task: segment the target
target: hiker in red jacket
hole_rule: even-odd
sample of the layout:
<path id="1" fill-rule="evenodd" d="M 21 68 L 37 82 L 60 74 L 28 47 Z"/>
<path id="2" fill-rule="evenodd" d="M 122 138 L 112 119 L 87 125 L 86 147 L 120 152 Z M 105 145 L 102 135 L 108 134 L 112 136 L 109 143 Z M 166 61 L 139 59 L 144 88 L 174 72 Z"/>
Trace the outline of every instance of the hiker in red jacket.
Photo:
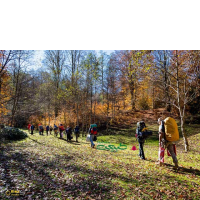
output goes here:
<path id="1" fill-rule="evenodd" d="M 59 128 L 60 134 L 60 138 L 63 138 L 63 132 L 65 129 L 63 125 L 64 124 L 60 124 Z"/>
<path id="2" fill-rule="evenodd" d="M 28 129 L 29 134 L 30 133 L 30 129 L 31 125 L 30 122 L 27 127 Z"/>

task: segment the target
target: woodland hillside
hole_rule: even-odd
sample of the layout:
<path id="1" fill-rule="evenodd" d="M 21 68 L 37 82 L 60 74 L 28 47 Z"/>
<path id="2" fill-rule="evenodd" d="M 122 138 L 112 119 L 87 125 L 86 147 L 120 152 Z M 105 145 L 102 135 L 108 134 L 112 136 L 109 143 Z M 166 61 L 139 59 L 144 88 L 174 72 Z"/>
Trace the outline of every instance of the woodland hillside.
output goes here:
<path id="1" fill-rule="evenodd" d="M 127 50 L 115 51 L 109 55 L 102 51 L 65 50 L 50 50 L 44 51 L 44 57 L 41 62 L 41 67 L 33 59 L 35 51 L 19 50 L 0 50 L 0 116 L 1 124 L 18 127 L 26 127 L 29 122 L 36 126 L 40 123 L 47 125 L 60 124 L 73 126 L 79 125 L 82 131 L 87 131 L 91 123 L 97 123 L 99 128 L 103 130 L 109 129 L 109 126 L 133 126 L 139 120 L 143 120 L 155 123 L 158 117 L 172 116 L 180 121 L 181 131 L 183 138 L 184 136 L 185 149 L 188 150 L 187 134 L 184 129 L 185 123 L 193 123 L 194 119 L 199 124 L 200 102 L 199 92 L 200 78 L 200 51 L 184 50 L 179 51 L 161 50 L 157 51 L 143 50 Z M 30 69 L 30 65 L 35 67 Z"/>
<path id="2" fill-rule="evenodd" d="M 131 50 L 115 51 L 108 55 L 104 51 L 62 50 L 51 50 L 43 51 L 44 55 L 40 62 L 34 59 L 36 51 L 18 50 L 0 50 L 0 199 L 58 199 L 118 199 L 182 199 L 186 200 L 195 199 L 200 199 L 200 152 L 199 148 L 200 142 L 200 51 L 171 51 L 167 50 L 151 51 Z M 158 118 L 164 119 L 169 116 L 175 119 L 176 131 L 180 138 L 164 148 L 162 144 L 166 142 L 164 131 L 158 131 Z M 136 126 L 138 121 L 145 121 L 147 127 L 142 127 L 136 138 Z M 172 147 L 171 155 L 164 158 L 165 152 Z M 141 132 L 148 133 L 149 137 L 140 137 Z M 75 131 L 75 126 L 80 126 L 80 132 Z M 49 126 L 54 127 L 55 123 L 58 127 L 51 130 Z M 91 123 L 95 127 L 89 129 Z M 162 127 L 162 120 L 159 125 Z"/>

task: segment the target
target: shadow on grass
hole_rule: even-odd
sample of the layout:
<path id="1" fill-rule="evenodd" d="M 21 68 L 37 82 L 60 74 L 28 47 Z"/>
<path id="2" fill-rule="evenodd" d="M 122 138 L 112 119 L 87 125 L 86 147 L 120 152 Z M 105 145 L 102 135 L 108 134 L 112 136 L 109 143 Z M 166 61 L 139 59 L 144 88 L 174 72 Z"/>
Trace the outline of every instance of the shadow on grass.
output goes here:
<path id="1" fill-rule="evenodd" d="M 169 163 L 164 163 L 164 165 L 168 167 L 174 171 L 174 172 L 178 172 L 180 174 L 186 174 L 186 173 L 200 176 L 200 170 L 191 168 L 190 169 L 183 167 L 181 167 L 179 166 L 178 170 L 173 169 L 174 165 L 168 164 Z M 156 163 L 155 162 L 154 160 L 150 160 L 146 159 L 145 161 Z"/>
<path id="2" fill-rule="evenodd" d="M 66 141 L 67 143 L 75 145 L 80 145 L 80 142 L 73 141 L 71 140 L 72 141 L 67 141 L 67 139 L 63 138 L 57 138 L 60 140 Z"/>
<path id="3" fill-rule="evenodd" d="M 17 170 L 24 178 L 28 182 L 24 182 L 25 186 L 28 183 L 29 187 L 20 192 L 25 193 L 21 197 L 21 199 L 28 199 L 28 195 L 33 194 L 33 193 L 41 198 L 47 197 L 50 199 L 52 196 L 57 197 L 51 193 L 57 193 L 59 197 L 62 192 L 62 197 L 78 197 L 82 196 L 82 198 L 87 195 L 97 197 L 103 193 L 105 193 L 106 199 L 113 196 L 109 194 L 112 187 L 112 183 L 107 183 L 107 185 L 100 185 L 97 181 L 93 181 L 94 175 L 98 174 L 95 170 L 90 170 L 84 169 L 84 173 L 88 172 L 89 178 L 77 177 L 77 179 L 70 178 L 66 177 L 63 179 L 64 175 L 61 170 L 66 170 L 70 173 L 79 172 L 81 166 L 79 167 L 72 165 L 62 165 L 58 166 L 56 161 L 51 161 L 43 160 L 35 158 L 30 159 L 31 155 L 24 153 L 19 153 L 14 153 L 9 156 L 5 155 L 1 156 L 0 161 L 4 164 L 0 165 L 4 168 L 4 178 L 6 185 L 7 189 L 16 189 L 17 185 L 15 182 L 16 178 L 9 175 L 11 165 L 10 161 L 12 160 L 18 163 L 15 167 L 15 171 Z M 59 159 L 64 159 L 68 162 L 74 158 L 73 156 L 68 156 L 58 156 Z M 54 174 L 50 174 L 48 170 L 53 170 Z M 2 197 L 6 198 L 5 193 Z M 29 185 L 31 181 L 33 184 Z"/>
<path id="4" fill-rule="evenodd" d="M 191 168 L 190 169 L 183 167 L 179 167 L 178 170 L 173 170 L 176 171 L 180 174 L 186 174 L 187 173 L 200 176 L 200 170 Z M 173 165 L 169 164 L 166 163 L 165 165 L 172 168 L 175 167 Z"/>
<path id="5" fill-rule="evenodd" d="M 122 191 L 123 189 L 119 184 L 115 184 L 111 181 L 114 179 L 136 186 L 136 187 L 141 186 L 141 182 L 149 184 L 155 184 L 159 179 L 152 174 L 148 175 L 144 173 L 138 176 L 137 174 L 127 173 L 124 176 L 122 173 L 118 173 L 118 168 L 122 166 L 119 161 L 114 168 L 116 171 L 111 168 L 107 168 L 104 166 L 101 170 L 100 168 L 104 165 L 99 165 L 99 168 L 90 169 L 83 165 L 74 162 L 76 158 L 76 155 L 56 155 L 56 159 L 50 160 L 50 158 L 42 159 L 38 157 L 32 155 L 32 153 L 26 152 L 14 152 L 13 154 L 13 149 L 9 149 L 5 149 L 7 153 L 0 157 L 0 161 L 4 164 L 0 166 L 4 168 L 4 173 L 8 173 L 10 169 L 12 161 L 18 163 L 13 166 L 25 180 L 24 184 L 29 184 L 29 187 L 26 189 L 25 194 L 21 199 L 28 199 L 28 194 L 34 192 L 37 197 L 41 198 L 48 197 L 48 199 L 52 199 L 61 195 L 60 197 L 65 198 L 72 196 L 74 198 L 80 197 L 83 198 L 89 196 L 95 199 L 105 199 L 110 199 L 116 196 L 112 192 L 113 190 L 118 191 Z M 10 176 L 5 174 L 4 179 L 9 189 L 15 189 L 18 185 L 14 183 L 15 176 Z M 186 173 L 199 174 L 199 170 L 190 170 L 186 168 L 182 167 L 179 173 Z M 131 164 L 127 164 L 128 169 L 134 166 Z M 177 179 L 177 177 L 171 177 L 173 180 Z M 166 164 L 167 166 L 172 167 L 172 165 Z M 79 175 L 81 172 L 84 176 Z M 61 163 L 64 161 L 66 163 Z M 145 196 L 145 193 L 142 194 Z"/>
<path id="6" fill-rule="evenodd" d="M 0 138 L 0 147 L 1 145 L 2 144 L 6 144 L 4 145 L 12 143 L 16 143 L 20 141 L 22 141 L 28 138 L 29 136 L 26 137 L 26 138 L 14 140 L 9 140 Z"/>
<path id="7" fill-rule="evenodd" d="M 43 145 L 43 143 L 41 143 L 36 140 L 29 137 L 28 136 L 29 139 L 41 145 Z"/>

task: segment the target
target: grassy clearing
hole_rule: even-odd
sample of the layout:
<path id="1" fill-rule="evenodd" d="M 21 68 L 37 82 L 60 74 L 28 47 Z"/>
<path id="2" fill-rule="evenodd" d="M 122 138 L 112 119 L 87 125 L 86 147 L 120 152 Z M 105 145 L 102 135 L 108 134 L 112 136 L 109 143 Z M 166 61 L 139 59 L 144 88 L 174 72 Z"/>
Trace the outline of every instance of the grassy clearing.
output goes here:
<path id="1" fill-rule="evenodd" d="M 8 189 L 12 189 L 19 190 L 22 194 L 21 199 L 35 198 L 42 199 L 141 199 L 200 199 L 200 138 L 200 125 L 195 125 L 189 126 L 186 130 L 197 134 L 189 136 L 189 140 L 191 147 L 191 151 L 185 154 L 182 144 L 182 139 L 177 145 L 177 151 L 180 168 L 180 171 L 174 171 L 171 157 L 166 156 L 165 161 L 166 165 L 163 167 L 158 167 L 155 163 L 158 158 L 158 148 L 157 125 L 149 125 L 148 128 L 154 131 L 153 136 L 146 141 L 144 149 L 147 160 L 145 161 L 139 159 L 138 154 L 138 144 L 134 136 L 136 131 L 133 129 L 124 129 L 113 132 L 117 135 L 98 136 L 98 142 L 110 142 L 110 144 L 117 146 L 122 143 L 127 145 L 127 149 L 114 152 L 106 150 L 91 149 L 89 143 L 85 142 L 85 138 L 80 138 L 80 143 L 73 142 L 69 143 L 53 136 L 41 136 L 37 133 L 24 140 L 5 144 L 1 146 L 0 158 L 1 162 L 0 167 L 0 186 L 1 196 L 4 200 L 10 198 L 5 194 Z M 134 144 L 137 150 L 132 152 L 131 148 Z"/>

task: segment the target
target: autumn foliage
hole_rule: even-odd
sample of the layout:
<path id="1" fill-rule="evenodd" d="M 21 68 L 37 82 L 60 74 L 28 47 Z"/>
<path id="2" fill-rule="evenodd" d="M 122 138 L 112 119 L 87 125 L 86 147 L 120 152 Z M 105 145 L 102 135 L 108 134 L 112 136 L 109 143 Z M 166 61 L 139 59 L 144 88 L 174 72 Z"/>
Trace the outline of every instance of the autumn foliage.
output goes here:
<path id="1" fill-rule="evenodd" d="M 154 115 L 154 121 L 158 117 L 156 109 L 164 109 L 172 115 L 177 115 L 181 121 L 182 133 L 185 139 L 185 144 L 188 144 L 184 126 L 185 120 L 190 111 L 191 103 L 198 101 L 199 91 L 199 61 L 200 55 L 199 51 L 179 51 L 161 50 L 157 51 L 139 50 L 126 50 L 116 51 L 109 55 L 102 51 L 97 54 L 96 51 L 66 50 L 45 51 L 45 57 L 42 63 L 43 67 L 34 71 L 26 70 L 33 52 L 29 51 L 13 51 L 1 51 L 1 69 L 0 73 L 1 83 L 1 112 L 7 123 L 13 126 L 26 126 L 26 124 L 31 122 L 35 124 L 43 123 L 45 125 L 61 124 L 73 126 L 79 125 L 83 131 L 86 131 L 91 123 L 97 123 L 99 127 L 103 127 L 107 129 L 113 124 L 121 126 L 125 124 L 131 123 L 135 120 L 142 120 L 140 116 L 133 119 L 126 119 L 126 115 L 133 116 L 131 115 L 139 116 L 139 112 L 147 110 L 152 110 Z"/>

